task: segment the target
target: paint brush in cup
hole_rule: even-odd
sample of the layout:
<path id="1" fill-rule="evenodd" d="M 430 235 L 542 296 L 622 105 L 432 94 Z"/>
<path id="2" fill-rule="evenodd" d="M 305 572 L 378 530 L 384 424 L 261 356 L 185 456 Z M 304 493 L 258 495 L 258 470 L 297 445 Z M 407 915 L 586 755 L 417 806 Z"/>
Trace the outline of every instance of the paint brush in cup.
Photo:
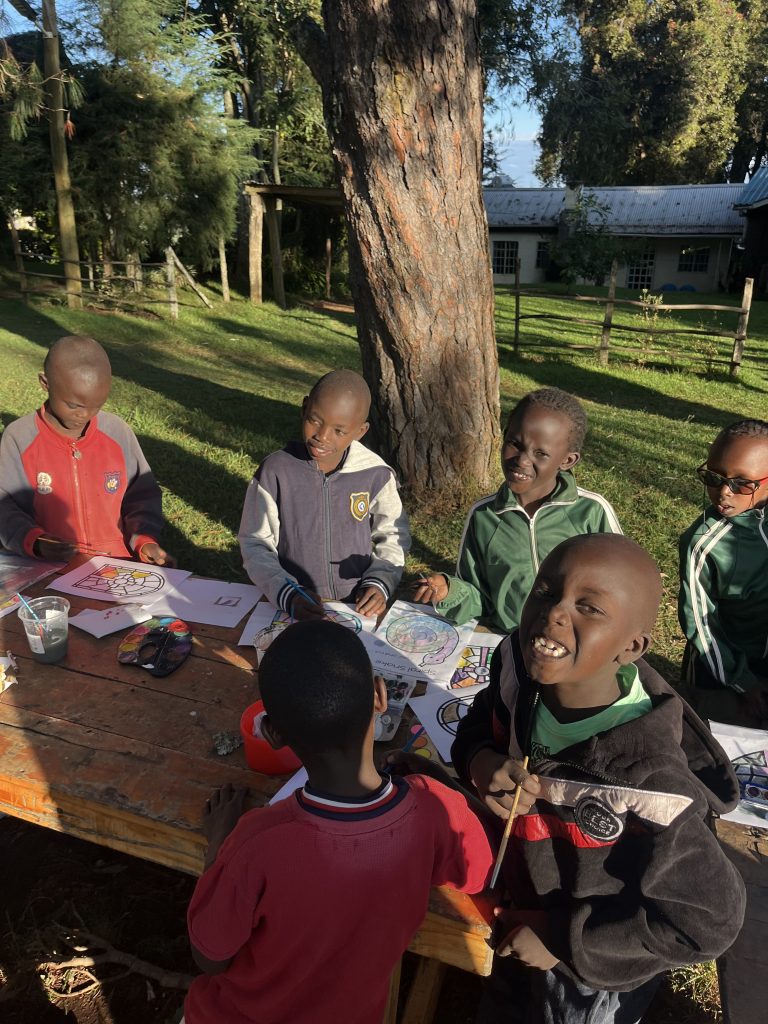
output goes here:
<path id="1" fill-rule="evenodd" d="M 43 624 L 39 617 L 31 606 L 19 592 L 16 592 L 16 596 L 30 614 L 37 625 L 38 632 L 41 638 L 43 637 Z"/>

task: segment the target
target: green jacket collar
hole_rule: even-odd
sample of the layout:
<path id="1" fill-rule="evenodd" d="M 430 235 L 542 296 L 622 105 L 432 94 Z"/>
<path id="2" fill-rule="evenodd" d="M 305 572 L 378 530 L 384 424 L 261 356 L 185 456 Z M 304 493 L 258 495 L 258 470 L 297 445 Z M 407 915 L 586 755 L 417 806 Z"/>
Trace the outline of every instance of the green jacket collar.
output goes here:
<path id="1" fill-rule="evenodd" d="M 578 490 L 575 478 L 570 470 L 558 472 L 555 488 L 545 501 L 542 508 L 549 504 L 570 504 L 576 501 L 578 497 Z M 498 513 L 509 511 L 525 511 L 515 495 L 510 490 L 505 482 L 496 494 L 493 505 L 494 510 Z"/>

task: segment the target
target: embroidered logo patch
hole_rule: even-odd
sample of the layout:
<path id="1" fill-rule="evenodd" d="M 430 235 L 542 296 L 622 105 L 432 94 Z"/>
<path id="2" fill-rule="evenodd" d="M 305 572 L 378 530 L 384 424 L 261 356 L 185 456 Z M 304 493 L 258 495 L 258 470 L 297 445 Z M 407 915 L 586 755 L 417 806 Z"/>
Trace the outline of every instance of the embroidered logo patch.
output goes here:
<path id="1" fill-rule="evenodd" d="M 363 492 L 359 493 L 355 493 L 350 496 L 350 507 L 352 515 L 356 520 L 361 522 L 365 519 L 369 512 L 369 492 Z"/>
<path id="2" fill-rule="evenodd" d="M 52 493 L 52 478 L 50 474 L 43 472 L 39 472 L 37 476 L 37 492 L 41 494 L 48 494 Z"/>
<path id="3" fill-rule="evenodd" d="M 118 471 L 104 473 L 104 483 L 105 491 L 110 494 L 114 494 L 119 490 L 121 478 L 121 473 Z"/>
<path id="4" fill-rule="evenodd" d="M 574 811 L 574 817 L 582 833 L 591 838 L 600 841 L 609 841 L 618 837 L 624 829 L 624 825 L 620 817 L 604 804 L 592 797 L 583 797 L 576 805 Z"/>

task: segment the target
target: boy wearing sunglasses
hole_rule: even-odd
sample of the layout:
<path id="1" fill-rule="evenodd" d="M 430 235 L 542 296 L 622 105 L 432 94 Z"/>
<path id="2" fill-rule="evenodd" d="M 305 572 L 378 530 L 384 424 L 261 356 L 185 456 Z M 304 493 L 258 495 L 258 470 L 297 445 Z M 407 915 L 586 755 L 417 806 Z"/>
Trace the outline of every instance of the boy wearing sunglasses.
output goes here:
<path id="1" fill-rule="evenodd" d="M 706 462 L 696 470 L 711 501 L 704 514 L 680 538 L 680 589 L 678 607 L 680 624 L 688 640 L 684 661 L 684 678 L 688 688 L 687 695 L 702 717 L 739 725 L 765 726 L 768 722 L 768 523 L 765 516 L 768 499 L 768 421 L 744 420 L 724 428 L 712 444 Z"/>

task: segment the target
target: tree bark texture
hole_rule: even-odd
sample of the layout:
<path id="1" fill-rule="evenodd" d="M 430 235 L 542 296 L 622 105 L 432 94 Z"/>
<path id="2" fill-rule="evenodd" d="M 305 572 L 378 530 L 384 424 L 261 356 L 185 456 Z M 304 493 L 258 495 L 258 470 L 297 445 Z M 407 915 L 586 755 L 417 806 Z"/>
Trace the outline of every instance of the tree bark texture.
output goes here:
<path id="1" fill-rule="evenodd" d="M 499 380 L 494 328 L 494 300 L 481 181 L 482 111 L 483 90 L 474 0 L 324 0 L 324 31 L 304 21 L 295 38 L 323 91 L 326 118 L 349 224 L 351 280 L 364 373 L 373 393 L 373 428 L 383 454 L 396 466 L 404 483 L 417 495 L 472 484 L 488 487 L 497 475 L 499 440 Z"/>

